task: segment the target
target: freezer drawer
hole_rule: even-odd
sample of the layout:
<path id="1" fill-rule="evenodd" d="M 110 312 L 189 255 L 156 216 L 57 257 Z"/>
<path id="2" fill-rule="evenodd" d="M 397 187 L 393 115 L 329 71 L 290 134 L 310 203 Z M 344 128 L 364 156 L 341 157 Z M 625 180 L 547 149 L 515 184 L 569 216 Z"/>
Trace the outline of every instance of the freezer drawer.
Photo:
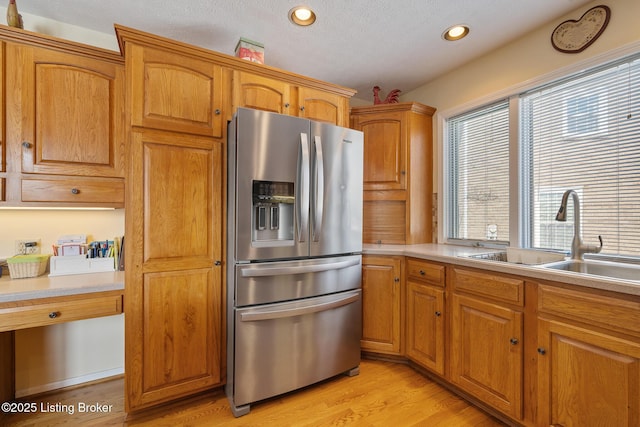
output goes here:
<path id="1" fill-rule="evenodd" d="M 361 288 L 361 254 L 337 257 L 303 260 L 271 262 L 236 265 L 235 270 L 235 306 L 238 307 L 284 301 L 323 295 Z"/>
<path id="2" fill-rule="evenodd" d="M 272 304 L 235 310 L 235 347 L 233 389 L 233 404 L 237 407 L 294 390 L 350 370 L 359 366 L 360 360 L 361 316 L 361 290 L 357 290 L 292 302 Z"/>

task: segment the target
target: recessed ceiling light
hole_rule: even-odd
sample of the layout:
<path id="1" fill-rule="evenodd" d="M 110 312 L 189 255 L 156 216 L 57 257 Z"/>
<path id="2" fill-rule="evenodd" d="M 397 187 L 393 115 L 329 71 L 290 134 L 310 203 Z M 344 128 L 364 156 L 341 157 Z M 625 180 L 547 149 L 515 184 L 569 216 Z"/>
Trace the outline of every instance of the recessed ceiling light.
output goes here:
<path id="1" fill-rule="evenodd" d="M 289 12 L 289 18 L 291 22 L 297 25 L 304 26 L 308 26 L 314 23 L 316 19 L 316 15 L 310 8 L 303 6 L 299 6 L 292 8 Z"/>
<path id="2" fill-rule="evenodd" d="M 449 28 L 444 32 L 442 36 L 445 40 L 452 41 L 459 40 L 463 38 L 468 35 L 470 30 L 468 26 L 459 24 Z"/>

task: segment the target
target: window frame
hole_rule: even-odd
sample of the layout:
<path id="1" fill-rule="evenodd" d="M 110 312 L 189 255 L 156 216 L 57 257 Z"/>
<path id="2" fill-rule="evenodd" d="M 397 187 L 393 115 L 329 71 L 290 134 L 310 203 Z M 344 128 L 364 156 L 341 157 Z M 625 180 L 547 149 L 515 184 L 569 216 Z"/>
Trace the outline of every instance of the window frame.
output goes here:
<path id="1" fill-rule="evenodd" d="M 636 55 L 640 55 L 640 42 L 612 50 L 529 80 L 521 84 L 517 84 L 453 108 L 436 113 L 434 130 L 436 138 L 436 145 L 441 155 L 433 157 L 437 160 L 434 168 L 437 172 L 438 185 L 437 212 L 438 229 L 437 234 L 438 243 L 502 249 L 507 246 L 528 248 L 532 246 L 532 229 L 528 212 L 528 201 L 531 197 L 530 189 L 522 183 L 530 182 L 530 177 L 524 175 L 524 165 L 528 160 L 528 153 L 521 149 L 522 144 L 520 120 L 520 98 L 521 94 L 572 76 L 578 78 L 581 73 Z M 448 210 L 451 202 L 446 183 L 450 173 L 449 167 L 448 124 L 449 119 L 500 101 L 502 99 L 508 99 L 509 104 L 510 154 L 509 152 L 510 200 L 509 206 L 510 222 L 509 229 L 510 241 L 497 243 L 481 240 L 450 238 L 451 231 Z M 577 135 L 573 138 L 581 138 L 583 135 Z"/>

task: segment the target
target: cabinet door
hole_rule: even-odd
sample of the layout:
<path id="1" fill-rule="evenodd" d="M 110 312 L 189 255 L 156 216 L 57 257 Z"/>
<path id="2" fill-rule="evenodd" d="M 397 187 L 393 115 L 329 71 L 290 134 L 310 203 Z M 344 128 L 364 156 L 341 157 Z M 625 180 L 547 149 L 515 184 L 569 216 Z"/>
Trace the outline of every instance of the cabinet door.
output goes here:
<path id="1" fill-rule="evenodd" d="M 406 353 L 408 357 L 425 367 L 439 374 L 444 376 L 444 290 L 411 281 L 407 281 L 407 315 Z"/>
<path id="2" fill-rule="evenodd" d="M 362 278 L 363 300 L 363 329 L 361 345 L 363 350 L 382 353 L 401 354 L 401 259 L 396 257 L 363 256 L 363 271 Z"/>
<path id="3" fill-rule="evenodd" d="M 12 126 L 7 136 L 13 139 L 12 143 L 20 146 L 22 172 L 34 173 L 113 177 L 124 177 L 124 65 L 37 47 L 7 44 L 6 54 L 8 123 Z"/>
<path id="4" fill-rule="evenodd" d="M 386 113 L 361 115 L 354 118 L 354 128 L 364 132 L 364 190 L 406 190 L 407 161 L 406 157 L 407 133 L 407 126 L 405 122 L 403 113 Z"/>
<path id="5" fill-rule="evenodd" d="M 290 88 L 289 84 L 278 80 L 239 71 L 234 71 L 233 84 L 233 98 L 234 112 L 237 107 L 243 107 L 296 116 L 296 105 L 291 105 L 290 94 Z"/>
<path id="6" fill-rule="evenodd" d="M 133 131 L 131 139 L 131 167 L 127 183 L 126 259 L 125 324 L 125 379 L 127 412 L 197 392 L 221 384 L 222 344 L 222 257 L 222 141 L 209 138 L 156 131 Z"/>
<path id="7" fill-rule="evenodd" d="M 133 45 L 127 45 L 127 65 L 130 69 L 131 83 L 132 124 L 136 126 L 189 133 L 221 138 L 223 130 L 222 98 L 222 86 L 221 67 L 210 62 L 171 52 Z"/>
<path id="8" fill-rule="evenodd" d="M 523 313 L 509 308 L 453 293 L 452 299 L 451 342 L 451 381 L 461 388 L 474 395 L 484 402 L 516 419 L 522 419 L 523 359 L 522 339 L 523 335 Z"/>
<path id="9" fill-rule="evenodd" d="M 313 120 L 330 123 L 339 126 L 347 127 L 349 125 L 347 112 L 348 108 L 348 99 L 342 96 L 311 88 L 299 87 L 298 94 L 299 116 Z"/>
<path id="10" fill-rule="evenodd" d="M 560 425 L 566 427 L 579 426 L 640 426 L 640 344 L 559 322 L 542 320 L 538 324 L 538 426 Z"/>

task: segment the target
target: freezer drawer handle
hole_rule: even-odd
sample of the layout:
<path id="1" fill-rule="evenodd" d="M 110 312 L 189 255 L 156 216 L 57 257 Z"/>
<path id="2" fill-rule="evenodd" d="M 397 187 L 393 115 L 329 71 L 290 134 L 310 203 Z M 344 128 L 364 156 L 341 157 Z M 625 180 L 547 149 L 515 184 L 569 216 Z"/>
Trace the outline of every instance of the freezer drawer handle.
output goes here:
<path id="1" fill-rule="evenodd" d="M 361 264 L 360 263 L 360 258 L 331 263 L 298 266 L 280 267 L 266 267 L 246 269 L 241 270 L 241 277 L 263 277 L 298 274 L 313 273 L 341 269 Z"/>
<path id="2" fill-rule="evenodd" d="M 270 320 L 298 316 L 320 312 L 347 305 L 357 301 L 360 297 L 360 294 L 355 294 L 339 300 L 292 309 L 275 310 L 271 311 L 241 313 L 240 320 L 244 322 Z"/>

